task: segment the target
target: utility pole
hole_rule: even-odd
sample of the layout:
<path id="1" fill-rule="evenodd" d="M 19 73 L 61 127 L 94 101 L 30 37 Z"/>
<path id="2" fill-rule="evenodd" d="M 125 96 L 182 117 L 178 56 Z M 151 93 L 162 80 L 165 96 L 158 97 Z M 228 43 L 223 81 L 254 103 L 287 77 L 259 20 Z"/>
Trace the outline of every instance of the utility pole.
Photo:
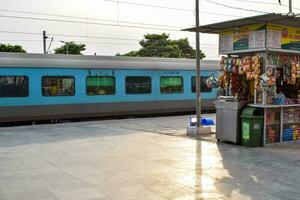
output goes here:
<path id="1" fill-rule="evenodd" d="M 200 70 L 200 34 L 197 30 L 196 33 L 196 105 L 197 123 L 197 127 L 201 127 L 200 120 L 201 122 L 201 93 L 200 88 L 201 90 Z M 199 0 L 196 0 L 195 4 L 196 6 L 195 10 L 196 22 L 196 28 L 200 27 L 199 26 Z M 199 130 L 200 129 L 197 129 L 197 133 Z"/>
<path id="2" fill-rule="evenodd" d="M 289 13 L 287 14 L 291 15 L 295 15 L 294 14 L 292 10 L 292 0 L 289 0 Z"/>
<path id="3" fill-rule="evenodd" d="M 47 54 L 46 43 L 47 38 L 48 38 L 46 34 L 46 31 L 43 31 L 43 53 L 46 54 Z"/>

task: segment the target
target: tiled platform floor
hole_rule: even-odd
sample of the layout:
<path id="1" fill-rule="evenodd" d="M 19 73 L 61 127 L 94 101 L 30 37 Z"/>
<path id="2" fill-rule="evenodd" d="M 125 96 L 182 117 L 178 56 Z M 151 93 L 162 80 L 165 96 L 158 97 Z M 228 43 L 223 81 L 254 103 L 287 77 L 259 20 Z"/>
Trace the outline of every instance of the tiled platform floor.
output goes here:
<path id="1" fill-rule="evenodd" d="M 146 118 L 111 121 L 101 121 L 31 126 L 0 128 L 0 200 L 7 200 L 163 200 L 232 199 L 237 200 L 300 199 L 300 144 L 284 145 L 262 148 L 247 148 L 226 144 L 219 144 L 205 140 L 197 140 L 184 136 L 188 116 L 176 116 L 172 117 Z"/>

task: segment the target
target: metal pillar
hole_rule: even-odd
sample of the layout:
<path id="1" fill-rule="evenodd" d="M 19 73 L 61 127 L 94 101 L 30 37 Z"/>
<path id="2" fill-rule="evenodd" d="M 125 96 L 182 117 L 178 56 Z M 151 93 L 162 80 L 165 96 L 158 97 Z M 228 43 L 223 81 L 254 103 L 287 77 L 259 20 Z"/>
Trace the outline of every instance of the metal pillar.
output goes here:
<path id="1" fill-rule="evenodd" d="M 46 35 L 46 31 L 43 31 L 43 53 L 46 54 L 47 54 L 46 45 L 46 40 L 48 37 Z"/>
<path id="2" fill-rule="evenodd" d="M 288 15 L 294 16 L 295 14 L 293 12 L 292 4 L 292 0 L 289 0 L 289 11 Z"/>
<path id="3" fill-rule="evenodd" d="M 197 121 L 197 125 L 198 127 L 202 125 L 200 125 L 201 115 L 201 95 L 200 90 L 201 86 L 200 75 L 200 34 L 197 30 L 196 32 L 196 107 Z M 196 0 L 196 27 L 199 27 L 199 0 Z"/>

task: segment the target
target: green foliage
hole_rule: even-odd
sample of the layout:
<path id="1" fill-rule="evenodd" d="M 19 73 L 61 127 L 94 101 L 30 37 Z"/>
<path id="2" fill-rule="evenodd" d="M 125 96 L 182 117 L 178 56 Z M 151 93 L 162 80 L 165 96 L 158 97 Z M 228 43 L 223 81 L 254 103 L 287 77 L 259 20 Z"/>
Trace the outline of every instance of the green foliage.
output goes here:
<path id="1" fill-rule="evenodd" d="M 2 44 L 0 44 L 0 52 L 11 52 L 22 53 L 26 53 L 26 51 L 21 47 L 23 46 L 18 45 Z"/>
<path id="2" fill-rule="evenodd" d="M 142 57 L 155 57 L 176 58 L 190 58 L 194 59 L 196 55 L 196 51 L 191 47 L 187 38 L 184 39 L 174 40 L 169 39 L 169 35 L 165 33 L 161 34 L 145 34 L 144 39 L 139 42 L 139 44 L 143 47 L 137 51 L 132 51 L 123 55 L 123 56 Z M 205 54 L 201 52 L 201 59 L 205 58 Z M 116 56 L 120 56 L 119 52 Z"/>
<path id="3" fill-rule="evenodd" d="M 77 44 L 74 42 L 66 42 L 65 44 L 60 47 L 59 47 L 55 49 L 54 48 L 55 54 L 67 54 L 82 55 L 82 53 L 81 52 L 86 50 L 86 45 L 84 44 Z"/>

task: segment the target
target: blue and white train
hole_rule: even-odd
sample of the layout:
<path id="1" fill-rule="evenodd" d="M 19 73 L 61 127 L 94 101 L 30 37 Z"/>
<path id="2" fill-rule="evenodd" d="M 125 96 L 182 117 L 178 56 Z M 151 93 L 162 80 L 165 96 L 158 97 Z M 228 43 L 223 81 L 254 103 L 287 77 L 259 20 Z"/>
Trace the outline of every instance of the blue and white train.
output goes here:
<path id="1" fill-rule="evenodd" d="M 39 120 L 66 119 L 111 116 L 186 112 L 195 110 L 195 61 L 187 59 L 138 58 L 105 56 L 52 55 L 34 54 L 0 53 L 0 122 L 33 121 Z M 204 110 L 214 109 L 213 101 L 217 98 L 217 91 L 206 87 L 205 81 L 212 73 L 217 77 L 218 61 L 203 60 L 201 64 L 202 90 L 202 105 Z"/>

